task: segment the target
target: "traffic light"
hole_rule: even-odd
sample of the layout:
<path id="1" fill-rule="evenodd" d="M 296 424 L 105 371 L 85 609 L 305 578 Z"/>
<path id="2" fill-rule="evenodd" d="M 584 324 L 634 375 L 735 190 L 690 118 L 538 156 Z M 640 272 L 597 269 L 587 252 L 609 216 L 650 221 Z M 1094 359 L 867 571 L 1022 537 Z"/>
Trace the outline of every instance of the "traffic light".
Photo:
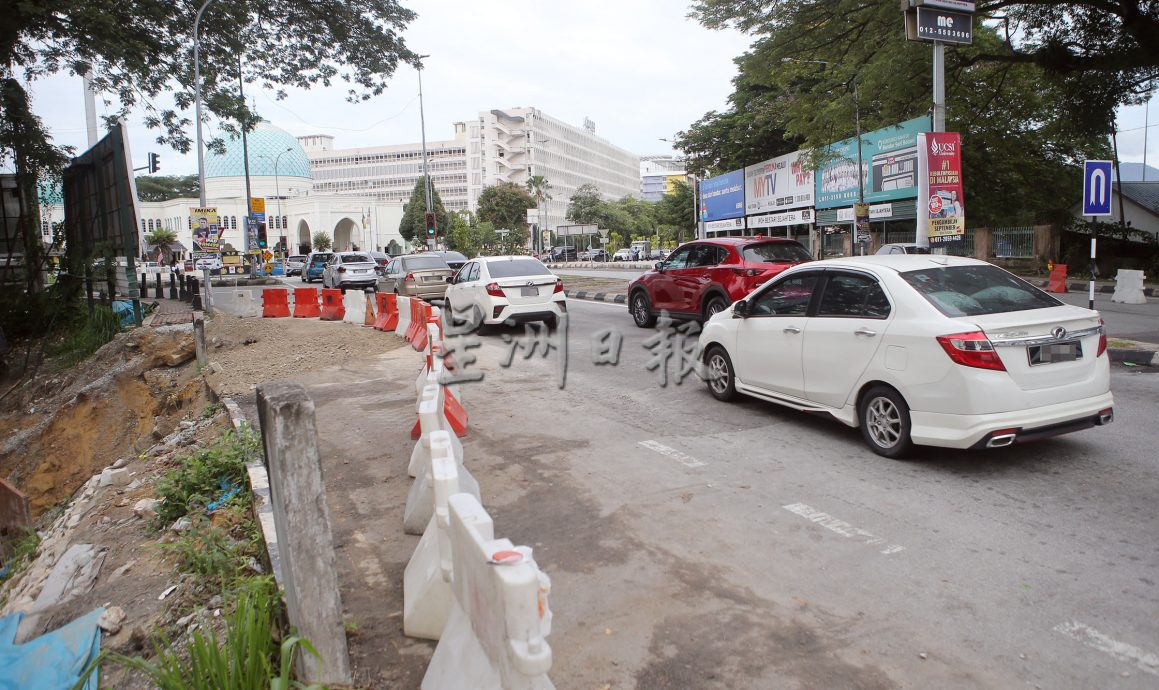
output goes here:
<path id="1" fill-rule="evenodd" d="M 158 172 L 160 168 L 159 159 L 159 155 L 155 153 L 148 153 L 148 169 L 149 173 L 154 173 Z"/>
<path id="2" fill-rule="evenodd" d="M 258 228 L 258 248 L 265 249 L 267 246 L 267 228 L 265 222 L 259 222 L 257 226 Z"/>
<path id="3" fill-rule="evenodd" d="M 426 233 L 428 238 L 434 238 L 437 233 L 437 225 L 436 214 L 433 212 L 425 212 Z"/>

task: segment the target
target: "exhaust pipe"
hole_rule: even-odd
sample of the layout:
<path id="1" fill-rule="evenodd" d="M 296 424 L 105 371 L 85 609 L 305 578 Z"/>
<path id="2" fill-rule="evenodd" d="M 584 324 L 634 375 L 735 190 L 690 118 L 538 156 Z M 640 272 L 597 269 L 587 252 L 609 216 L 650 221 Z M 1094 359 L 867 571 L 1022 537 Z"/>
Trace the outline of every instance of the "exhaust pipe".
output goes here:
<path id="1" fill-rule="evenodd" d="M 1114 418 L 1114 413 L 1112 407 L 1099 412 L 1097 424 L 1101 426 L 1113 422 Z"/>
<path id="2" fill-rule="evenodd" d="M 992 436 L 988 441 L 986 445 L 987 448 L 996 448 L 1009 446 L 1013 444 L 1016 438 L 1016 433 L 1003 433 Z"/>

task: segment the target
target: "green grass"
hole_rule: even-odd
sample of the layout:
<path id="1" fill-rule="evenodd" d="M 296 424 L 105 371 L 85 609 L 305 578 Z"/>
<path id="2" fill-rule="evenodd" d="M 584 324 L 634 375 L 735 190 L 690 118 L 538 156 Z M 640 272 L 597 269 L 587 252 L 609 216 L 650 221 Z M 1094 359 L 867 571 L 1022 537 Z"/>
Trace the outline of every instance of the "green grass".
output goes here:
<path id="1" fill-rule="evenodd" d="M 24 571 L 32 562 L 35 558 L 40 541 L 39 537 L 35 530 L 30 529 L 22 535 L 10 540 L 8 545 L 11 549 L 12 555 L 0 565 L 4 571 L 0 578 L 0 584 L 12 579 Z M 0 601 L 0 607 L 6 603 L 7 593 Z"/>
<path id="2" fill-rule="evenodd" d="M 189 529 L 182 533 L 173 542 L 159 544 L 162 551 L 172 557 L 179 570 L 196 575 L 203 584 L 218 591 L 224 591 L 244 585 L 244 581 L 255 573 L 250 567 L 252 562 L 263 563 L 264 540 L 257 522 L 253 518 L 247 507 L 239 505 L 229 505 L 219 510 L 225 519 L 220 520 L 222 526 L 215 525 L 208 519 L 201 517 L 194 519 Z"/>
<path id="3" fill-rule="evenodd" d="M 249 506 L 252 500 L 245 464 L 261 457 L 260 440 L 256 434 L 248 430 L 239 435 L 231 430 L 224 433 L 216 442 L 183 459 L 180 466 L 167 472 L 156 482 L 156 495 L 165 500 L 158 505 L 153 527 L 158 530 L 166 528 L 180 517 L 195 513 L 200 515 L 209 504 L 219 499 L 225 491 L 222 487 L 236 487 L 237 491 L 228 503 L 238 505 Z"/>
<path id="4" fill-rule="evenodd" d="M 209 419 L 213 417 L 225 408 L 224 404 L 220 402 L 216 402 L 212 403 L 208 403 L 203 409 L 200 416 L 204 419 Z"/>
<path id="5" fill-rule="evenodd" d="M 86 359 L 103 345 L 111 340 L 120 330 L 119 319 L 110 307 L 97 304 L 90 313 L 84 308 L 83 316 L 72 325 L 63 339 L 48 349 L 48 354 L 56 358 L 56 367 L 63 369 L 71 367 Z"/>

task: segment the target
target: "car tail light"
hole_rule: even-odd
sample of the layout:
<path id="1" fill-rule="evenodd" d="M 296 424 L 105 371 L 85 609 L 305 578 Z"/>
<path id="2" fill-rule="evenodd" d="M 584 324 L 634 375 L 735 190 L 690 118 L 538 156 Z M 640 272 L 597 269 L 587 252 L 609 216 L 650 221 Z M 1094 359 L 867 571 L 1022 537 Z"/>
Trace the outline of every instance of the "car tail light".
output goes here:
<path id="1" fill-rule="evenodd" d="M 557 278 L 553 292 L 553 293 L 560 293 L 564 291 L 564 287 L 563 282 L 561 278 Z"/>
<path id="2" fill-rule="evenodd" d="M 759 275 L 764 272 L 760 269 L 752 268 L 733 268 L 732 271 L 737 275 L 748 277 L 754 277 Z"/>
<path id="3" fill-rule="evenodd" d="M 404 282 L 414 282 L 415 278 L 413 274 L 409 273 L 404 277 Z"/>
<path id="4" fill-rule="evenodd" d="M 345 266 L 341 266 L 338 268 L 338 272 L 341 273 L 345 273 L 347 270 Z"/>
<path id="5" fill-rule="evenodd" d="M 485 288 L 487 294 L 491 296 L 500 297 L 504 297 L 505 295 L 502 289 L 498 284 L 493 282 L 486 285 Z"/>
<path id="6" fill-rule="evenodd" d="M 1101 356 L 1106 352 L 1107 346 L 1107 340 L 1105 322 L 1100 317 L 1100 331 L 1098 349 L 1096 357 Z"/>
<path id="7" fill-rule="evenodd" d="M 993 345 L 982 331 L 976 331 L 936 337 L 939 343 L 954 362 L 964 366 L 1001 371 L 1006 370 Z"/>

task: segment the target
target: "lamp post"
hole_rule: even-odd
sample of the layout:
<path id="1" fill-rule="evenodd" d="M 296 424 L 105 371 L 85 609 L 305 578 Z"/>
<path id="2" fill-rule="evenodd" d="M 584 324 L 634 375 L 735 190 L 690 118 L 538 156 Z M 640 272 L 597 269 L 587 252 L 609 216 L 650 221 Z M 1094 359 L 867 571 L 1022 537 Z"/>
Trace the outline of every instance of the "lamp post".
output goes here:
<path id="1" fill-rule="evenodd" d="M 201 81 L 200 66 L 200 47 L 199 26 L 202 15 L 211 4 L 218 0 L 206 0 L 196 14 L 193 30 L 194 40 L 195 84 L 194 82 L 197 150 L 198 166 L 199 196 L 200 206 L 205 208 L 206 202 L 204 167 L 204 157 L 202 137 Z"/>
<path id="2" fill-rule="evenodd" d="M 545 250 L 543 238 L 543 232 L 547 225 L 546 218 L 546 197 L 545 193 L 541 188 L 537 201 L 537 205 L 539 213 L 539 226 L 536 231 L 537 237 L 533 237 L 532 246 L 534 252 L 537 244 L 541 255 Z M 534 140 L 536 144 L 541 144 L 550 143 L 551 139 L 542 137 L 538 137 Z M 543 174 L 542 166 L 539 167 L 538 175 L 546 180 L 546 178 Z M 539 150 L 536 149 L 537 155 Z"/>
<path id="3" fill-rule="evenodd" d="M 285 239 L 285 227 L 282 221 L 282 198 L 280 194 L 280 186 L 278 168 L 281 156 L 288 152 L 292 151 L 292 147 L 286 147 L 286 149 L 278 153 L 275 159 L 275 187 L 276 197 L 278 201 L 278 211 L 277 215 L 279 228 L 282 232 L 280 238 Z M 259 155 L 259 158 L 264 158 L 269 160 L 269 156 L 265 155 Z M 278 244 L 285 244 L 283 241 Z"/>
<path id="4" fill-rule="evenodd" d="M 429 172 L 428 156 L 425 138 L 425 116 L 423 104 L 422 79 L 422 65 L 421 60 L 429 57 L 429 55 L 418 55 L 420 62 L 417 67 L 419 90 L 421 136 L 423 160 L 423 169 L 425 196 L 425 212 L 433 212 L 433 204 L 431 188 L 432 184 Z M 437 230 L 436 237 L 428 240 L 428 250 L 434 250 L 437 239 Z"/>

